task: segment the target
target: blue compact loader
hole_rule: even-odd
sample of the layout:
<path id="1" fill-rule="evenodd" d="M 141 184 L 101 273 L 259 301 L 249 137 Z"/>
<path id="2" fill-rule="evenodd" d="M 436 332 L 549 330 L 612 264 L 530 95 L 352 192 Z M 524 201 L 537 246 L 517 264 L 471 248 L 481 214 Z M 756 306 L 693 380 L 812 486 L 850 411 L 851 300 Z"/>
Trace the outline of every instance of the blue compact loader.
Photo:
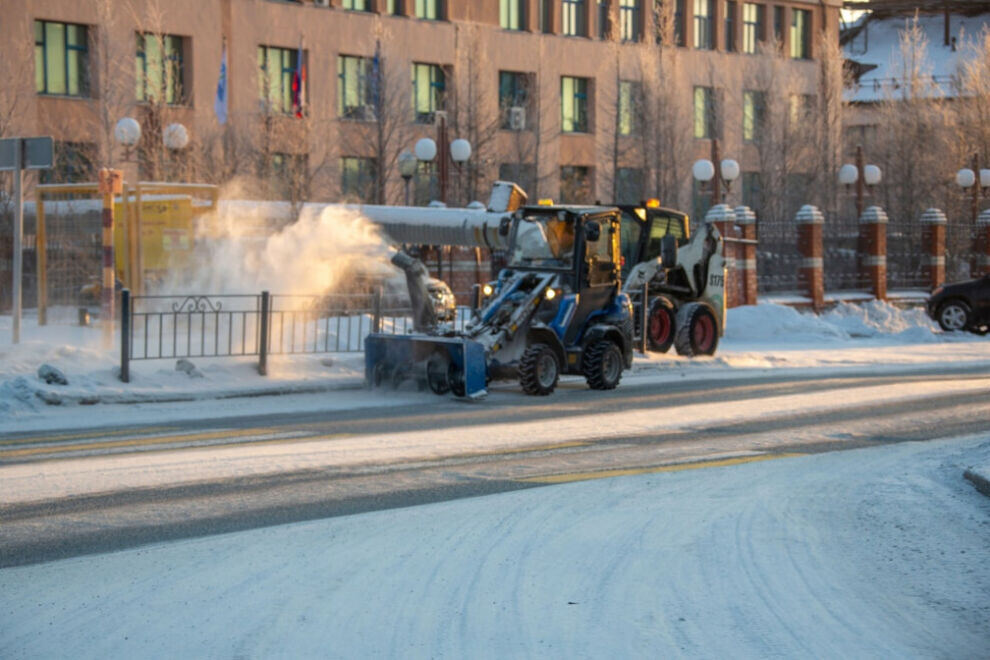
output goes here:
<path id="1" fill-rule="evenodd" d="M 620 210 L 612 207 L 556 205 L 524 206 L 503 220 L 497 232 L 509 242 L 507 265 L 494 283 L 485 286 L 483 303 L 463 332 L 452 332 L 447 325 L 436 322 L 421 263 L 400 252 L 392 261 L 405 270 L 414 312 L 414 333 L 402 335 L 372 334 L 365 339 L 366 379 L 370 386 L 397 385 L 410 378 L 438 393 L 471 398 L 484 397 L 489 380 L 517 378 L 525 394 L 548 395 L 555 390 L 560 374 L 582 374 L 591 389 L 613 389 L 618 385 L 624 369 L 632 366 L 634 320 L 630 298 L 620 287 Z"/>

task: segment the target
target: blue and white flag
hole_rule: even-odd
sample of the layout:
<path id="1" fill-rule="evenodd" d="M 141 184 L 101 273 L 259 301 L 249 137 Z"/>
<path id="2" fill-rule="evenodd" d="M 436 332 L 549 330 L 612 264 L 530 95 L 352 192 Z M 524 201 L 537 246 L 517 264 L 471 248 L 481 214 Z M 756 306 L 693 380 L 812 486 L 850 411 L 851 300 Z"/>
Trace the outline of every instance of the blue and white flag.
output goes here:
<path id="1" fill-rule="evenodd" d="M 226 45 L 223 46 L 219 77 L 214 105 L 214 110 L 218 120 L 221 125 L 226 124 L 228 113 L 228 90 L 227 67 L 227 54 Z"/>

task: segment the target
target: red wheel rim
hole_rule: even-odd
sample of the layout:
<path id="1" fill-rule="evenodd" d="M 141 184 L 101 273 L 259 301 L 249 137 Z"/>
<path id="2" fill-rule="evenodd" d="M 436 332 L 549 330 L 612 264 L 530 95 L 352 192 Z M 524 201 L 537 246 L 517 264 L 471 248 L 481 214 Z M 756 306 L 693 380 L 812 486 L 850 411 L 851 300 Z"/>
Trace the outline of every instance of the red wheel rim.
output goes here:
<path id="1" fill-rule="evenodd" d="M 655 344 L 664 344 L 668 339 L 672 330 L 671 326 L 670 315 L 666 313 L 664 308 L 656 308 L 650 318 L 649 327 L 649 333 L 650 337 Z"/>
<path id="2" fill-rule="evenodd" d="M 707 315 L 703 315 L 698 320 L 693 329 L 692 335 L 698 351 L 704 353 L 710 351 L 714 337 L 714 325 L 712 319 Z"/>

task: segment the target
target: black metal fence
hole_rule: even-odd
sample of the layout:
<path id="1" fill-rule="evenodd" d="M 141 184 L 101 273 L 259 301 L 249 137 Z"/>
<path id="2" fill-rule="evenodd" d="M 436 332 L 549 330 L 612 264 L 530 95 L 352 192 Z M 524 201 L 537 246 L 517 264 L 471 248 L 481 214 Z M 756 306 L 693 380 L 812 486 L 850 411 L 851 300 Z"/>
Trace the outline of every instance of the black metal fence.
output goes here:
<path id="1" fill-rule="evenodd" d="M 126 289 L 121 292 L 121 380 L 128 383 L 130 361 L 206 357 L 258 356 L 258 372 L 266 375 L 268 356 L 273 355 L 362 352 L 364 337 L 371 332 L 403 334 L 413 330 L 412 311 L 404 302 L 388 299 L 380 290 L 371 294 L 331 294 L 322 296 L 257 294 L 241 295 L 155 295 L 133 296 Z M 454 327 L 461 330 L 470 315 L 465 308 L 459 308 Z"/>

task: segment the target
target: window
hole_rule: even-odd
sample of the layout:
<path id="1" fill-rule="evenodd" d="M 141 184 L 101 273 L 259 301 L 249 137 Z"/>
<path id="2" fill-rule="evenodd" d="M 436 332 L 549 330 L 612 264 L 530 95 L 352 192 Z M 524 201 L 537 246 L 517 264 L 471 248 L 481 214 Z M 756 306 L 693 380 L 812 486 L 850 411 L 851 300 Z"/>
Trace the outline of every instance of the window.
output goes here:
<path id="1" fill-rule="evenodd" d="M 618 133 L 622 136 L 629 136 L 639 133 L 638 111 L 640 106 L 642 89 L 640 83 L 635 81 L 619 81 L 618 123 Z"/>
<path id="2" fill-rule="evenodd" d="M 778 47 L 783 43 L 784 34 L 783 33 L 784 8 L 780 6 L 774 6 L 774 21 L 773 26 L 774 32 L 773 36 L 777 43 Z"/>
<path id="3" fill-rule="evenodd" d="M 499 165 L 499 180 L 513 182 L 520 186 L 533 199 L 536 192 L 536 178 L 535 165 L 527 163 L 504 163 Z"/>
<path id="4" fill-rule="evenodd" d="M 340 55 L 338 59 L 338 81 L 337 85 L 338 107 L 338 115 L 343 118 L 372 121 L 375 119 L 374 91 L 376 74 L 372 58 Z"/>
<path id="5" fill-rule="evenodd" d="M 293 80 L 299 72 L 299 50 L 265 46 L 258 46 L 258 75 L 259 97 L 265 105 L 268 112 L 289 114 L 293 112 L 297 99 L 293 89 Z M 305 94 L 299 93 L 300 100 Z"/>
<path id="6" fill-rule="evenodd" d="M 566 36 L 587 36 L 587 29 L 585 17 L 585 5 L 584 0 L 561 0 L 562 12 L 562 34 Z"/>
<path id="7" fill-rule="evenodd" d="M 515 72 L 499 71 L 499 105 L 502 116 L 501 126 L 503 129 L 520 130 L 525 129 L 526 112 L 529 102 L 529 91 L 532 87 L 532 78 L 530 74 Z M 512 117 L 515 112 L 517 116 L 520 111 L 511 108 L 523 108 L 522 120 L 518 116 Z"/>
<path id="8" fill-rule="evenodd" d="M 150 34 L 138 34 L 135 71 L 136 79 L 136 101 L 163 102 L 169 104 L 177 104 L 183 102 L 182 38 L 170 35 Z"/>
<path id="9" fill-rule="evenodd" d="M 577 132 L 582 133 L 588 132 L 589 128 L 588 117 L 588 78 L 561 77 L 561 99 L 562 121 L 562 132 L 569 133 Z"/>
<path id="10" fill-rule="evenodd" d="M 415 17 L 427 20 L 442 20 L 441 5 L 441 0 L 415 0 Z"/>
<path id="11" fill-rule="evenodd" d="M 640 6 L 641 0 L 620 0 L 619 7 L 620 37 L 622 41 L 629 42 L 636 42 L 640 40 L 641 29 Z"/>
<path id="12" fill-rule="evenodd" d="M 412 102 L 416 123 L 432 123 L 435 112 L 445 109 L 445 86 L 446 74 L 442 67 L 434 64 L 412 63 Z"/>
<path id="13" fill-rule="evenodd" d="M 810 10 L 791 9 L 790 45 L 791 58 L 798 59 L 810 59 Z"/>
<path id="14" fill-rule="evenodd" d="M 743 52 L 749 54 L 754 54 L 758 52 L 758 43 L 763 40 L 765 6 L 753 3 L 744 3 L 743 8 Z"/>
<path id="15" fill-rule="evenodd" d="M 791 94 L 788 98 L 788 114 L 789 120 L 792 125 L 797 125 L 808 119 L 814 109 L 815 97 L 811 95 L 801 94 Z"/>
<path id="16" fill-rule="evenodd" d="M 627 168 L 619 167 L 616 173 L 616 194 L 617 198 L 614 203 L 623 204 L 637 204 L 646 196 L 643 194 L 644 188 L 644 170 L 640 168 Z"/>
<path id="17" fill-rule="evenodd" d="M 549 34 L 553 33 L 553 4 L 554 0 L 540 0 L 539 11 L 539 28 L 542 33 Z"/>
<path id="18" fill-rule="evenodd" d="M 505 29 L 512 30 L 522 30 L 524 13 L 523 0 L 500 0 L 500 26 Z"/>
<path id="19" fill-rule="evenodd" d="M 743 139 L 747 142 L 757 142 L 760 140 L 763 126 L 765 121 L 766 105 L 764 92 L 757 91 L 745 90 L 743 100 Z"/>
<path id="20" fill-rule="evenodd" d="M 342 157 L 340 161 L 341 171 L 341 195 L 345 201 L 357 201 L 365 203 L 374 203 L 377 173 L 377 166 L 375 158 L 353 157 Z"/>
<path id="21" fill-rule="evenodd" d="M 308 195 L 309 182 L 308 169 L 308 154 L 296 154 L 276 152 L 271 154 L 269 161 L 269 192 L 272 197 L 279 199 L 305 199 Z"/>
<path id="22" fill-rule="evenodd" d="M 686 13 L 686 7 L 685 3 L 689 0 L 675 0 L 675 11 L 673 24 L 674 40 L 677 46 L 685 47 L 686 43 L 686 31 L 684 22 Z"/>
<path id="23" fill-rule="evenodd" d="M 735 33 L 736 27 L 736 10 L 737 2 L 727 0 L 724 4 L 724 47 L 727 52 L 733 52 L 737 50 L 736 45 Z"/>
<path id="24" fill-rule="evenodd" d="M 759 217 L 762 211 L 761 204 L 761 178 L 759 172 L 742 172 L 742 200 L 743 204 L 753 210 L 755 214 Z"/>
<path id="25" fill-rule="evenodd" d="M 694 87 L 694 137 L 701 139 L 709 139 L 715 137 L 715 105 L 714 92 L 713 88 L 707 87 Z"/>
<path id="26" fill-rule="evenodd" d="M 562 166 L 560 170 L 560 190 L 561 204 L 592 204 L 591 168 L 584 166 Z"/>
<path id="27" fill-rule="evenodd" d="M 609 37 L 610 19 L 609 15 L 610 5 L 610 0 L 597 0 L 598 4 L 598 37 L 602 40 L 607 40 Z"/>
<path id="28" fill-rule="evenodd" d="M 695 49 L 709 50 L 713 49 L 713 31 L 714 9 L 714 0 L 694 0 L 694 45 Z"/>
<path id="29" fill-rule="evenodd" d="M 404 2 L 407 0 L 386 0 L 385 13 L 391 15 L 404 15 Z"/>
<path id="30" fill-rule="evenodd" d="M 87 26 L 44 21 L 34 21 L 36 91 L 40 94 L 77 96 L 89 96 L 89 72 Z"/>
<path id="31" fill-rule="evenodd" d="M 66 142 L 56 141 L 54 145 L 54 161 L 52 169 L 40 170 L 39 175 L 41 183 L 73 183 L 93 180 L 96 172 L 97 152 L 95 143 Z"/>
<path id="32" fill-rule="evenodd" d="M 357 11 L 369 11 L 368 0 L 343 0 L 342 8 L 346 10 Z"/>

